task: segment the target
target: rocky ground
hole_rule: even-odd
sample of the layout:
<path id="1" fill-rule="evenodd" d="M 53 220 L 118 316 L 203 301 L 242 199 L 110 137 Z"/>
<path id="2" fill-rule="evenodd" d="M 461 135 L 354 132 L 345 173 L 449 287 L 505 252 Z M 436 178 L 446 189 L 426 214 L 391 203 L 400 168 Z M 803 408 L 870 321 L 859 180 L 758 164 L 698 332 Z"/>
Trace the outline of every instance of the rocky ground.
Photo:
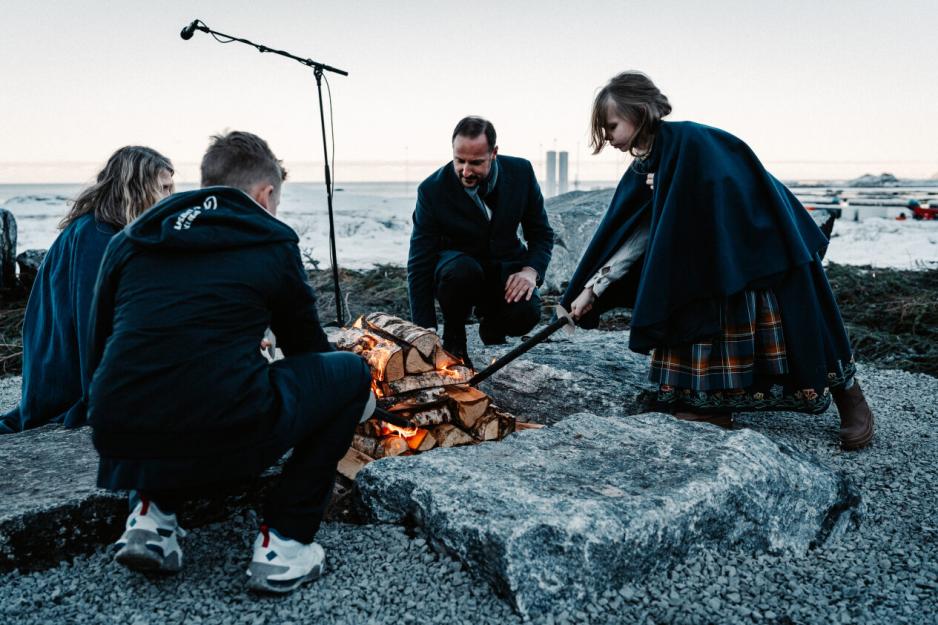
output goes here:
<path id="1" fill-rule="evenodd" d="M 863 495 L 861 527 L 802 555 L 760 553 L 739 549 L 699 549 L 674 567 L 610 589 L 593 601 L 558 602 L 551 613 L 536 620 L 545 623 L 930 623 L 938 621 L 938 463 L 937 379 L 926 375 L 862 367 L 862 382 L 877 416 L 877 439 L 870 449 L 856 453 L 842 453 L 836 446 L 836 417 L 833 411 L 818 417 L 793 414 L 743 415 L 741 424 L 805 452 L 831 468 L 845 472 Z M 133 575 L 111 562 L 112 550 L 105 546 L 42 571 L 27 573 L 12 572 L 0 576 L 0 622 L 35 623 L 61 622 L 348 623 L 509 623 L 522 621 L 473 571 L 447 555 L 435 553 L 415 529 L 391 525 L 325 524 L 319 538 L 327 549 L 330 570 L 324 578 L 286 598 L 255 598 L 244 592 L 244 570 L 257 523 L 253 509 L 238 509 L 229 520 L 196 528 L 185 541 L 188 564 L 179 576 L 163 579 Z M 553 365 L 538 364 L 538 352 L 533 353 L 521 368 L 554 380 L 558 398 L 577 411 L 582 400 L 563 391 L 579 383 L 576 376 Z M 15 377 L 0 382 L 0 406 L 9 405 L 16 397 Z M 544 349 L 546 354 L 574 350 L 573 344 L 557 343 Z M 610 334 L 610 347 L 625 337 Z"/>

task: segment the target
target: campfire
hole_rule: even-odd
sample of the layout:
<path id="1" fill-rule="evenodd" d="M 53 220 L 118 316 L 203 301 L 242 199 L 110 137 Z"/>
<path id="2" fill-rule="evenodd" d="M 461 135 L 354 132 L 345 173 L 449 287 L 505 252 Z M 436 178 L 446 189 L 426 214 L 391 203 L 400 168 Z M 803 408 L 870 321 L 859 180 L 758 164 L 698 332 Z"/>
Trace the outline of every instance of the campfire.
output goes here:
<path id="1" fill-rule="evenodd" d="M 514 416 L 498 408 L 485 393 L 466 384 L 475 372 L 459 359 L 444 350 L 436 333 L 391 315 L 375 312 L 359 318 L 348 328 L 344 328 L 332 337 L 339 349 L 360 354 L 372 370 L 373 387 L 381 407 L 411 422 L 414 427 L 406 428 L 375 419 L 359 425 L 352 442 L 352 449 L 345 459 L 346 469 L 354 472 L 370 460 L 390 456 L 416 454 L 438 447 L 450 447 L 500 439 L 528 424 L 518 424 Z"/>

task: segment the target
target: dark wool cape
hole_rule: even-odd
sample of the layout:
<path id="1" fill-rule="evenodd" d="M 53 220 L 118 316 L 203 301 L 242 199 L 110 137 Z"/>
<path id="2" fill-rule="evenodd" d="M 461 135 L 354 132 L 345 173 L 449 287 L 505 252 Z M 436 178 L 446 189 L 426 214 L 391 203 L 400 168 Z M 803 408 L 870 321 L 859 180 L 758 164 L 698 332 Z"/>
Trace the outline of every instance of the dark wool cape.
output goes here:
<path id="1" fill-rule="evenodd" d="M 786 341 L 805 343 L 795 347 L 795 356 L 813 362 L 799 379 L 814 382 L 837 360 L 849 360 L 849 348 L 835 301 L 820 265 L 819 253 L 829 242 L 800 203 L 783 184 L 767 172 L 751 149 L 743 141 L 724 131 L 691 122 L 661 122 L 649 157 L 634 163 L 620 181 L 609 208 L 587 248 L 561 301 L 568 309 L 586 283 L 622 245 L 641 218 L 650 211 L 650 234 L 645 255 L 626 275 L 607 290 L 581 322 L 583 327 L 595 327 L 602 312 L 618 306 L 632 307 L 630 350 L 646 353 L 658 345 L 678 345 L 707 340 L 720 333 L 720 305 L 723 298 L 752 288 L 774 288 L 786 319 Z M 655 173 L 653 192 L 646 184 L 646 173 Z"/>

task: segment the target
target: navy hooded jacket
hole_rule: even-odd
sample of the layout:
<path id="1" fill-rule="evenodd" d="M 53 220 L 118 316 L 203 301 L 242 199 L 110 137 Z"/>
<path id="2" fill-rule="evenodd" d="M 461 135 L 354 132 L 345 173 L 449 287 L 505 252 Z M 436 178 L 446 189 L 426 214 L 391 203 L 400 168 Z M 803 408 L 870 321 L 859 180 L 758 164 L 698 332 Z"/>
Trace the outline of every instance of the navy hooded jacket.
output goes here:
<path id="1" fill-rule="evenodd" d="M 22 394 L 20 404 L 0 419 L 0 431 L 19 431 L 51 423 L 63 423 L 67 428 L 85 425 L 86 413 L 83 397 L 83 381 L 86 377 L 86 341 L 95 283 L 101 261 L 108 243 L 117 230 L 113 225 L 97 222 L 91 213 L 80 217 L 67 226 L 52 244 L 44 258 L 30 293 L 23 324 L 23 355 Z"/>
<path id="2" fill-rule="evenodd" d="M 202 458 L 223 455 L 236 457 L 239 449 L 263 444 L 270 439 L 281 397 L 270 380 L 270 368 L 258 349 L 266 327 L 271 327 L 284 354 L 332 351 L 319 322 L 312 288 L 307 283 L 294 232 L 241 191 L 226 187 L 212 187 L 174 195 L 162 201 L 113 238 L 104 257 L 98 279 L 89 347 L 90 383 L 88 417 L 102 462 L 101 485 L 115 486 L 105 473 L 118 460 Z"/>
<path id="3" fill-rule="evenodd" d="M 749 288 L 768 287 L 792 270 L 811 264 L 828 241 L 801 204 L 783 184 L 767 172 L 746 143 L 725 131 L 691 122 L 662 122 L 657 130 L 653 149 L 647 160 L 634 163 L 620 181 L 610 205 L 570 281 L 561 302 L 567 309 L 587 282 L 619 248 L 644 215 L 651 212 L 650 231 L 645 254 L 623 279 L 609 288 L 579 325 L 595 328 L 600 312 L 618 306 L 632 307 L 630 349 L 646 353 L 657 345 L 678 345 L 711 338 L 720 331 L 720 304 L 723 298 Z M 646 174 L 655 173 L 653 192 L 646 184 Z"/>
<path id="4" fill-rule="evenodd" d="M 497 155 L 498 171 L 495 189 L 483 200 L 493 210 L 490 222 L 467 193 L 458 178 L 452 163 L 445 164 L 419 185 L 408 259 L 408 289 L 413 323 L 433 329 L 437 325 L 434 304 L 434 274 L 442 251 L 451 250 L 462 252 L 485 264 L 492 262 L 502 263 L 515 272 L 528 265 L 538 273 L 538 284 L 543 280 L 553 250 L 554 234 L 549 224 L 540 189 L 530 162 L 520 158 Z M 526 246 L 518 237 L 519 224 L 526 241 Z"/>

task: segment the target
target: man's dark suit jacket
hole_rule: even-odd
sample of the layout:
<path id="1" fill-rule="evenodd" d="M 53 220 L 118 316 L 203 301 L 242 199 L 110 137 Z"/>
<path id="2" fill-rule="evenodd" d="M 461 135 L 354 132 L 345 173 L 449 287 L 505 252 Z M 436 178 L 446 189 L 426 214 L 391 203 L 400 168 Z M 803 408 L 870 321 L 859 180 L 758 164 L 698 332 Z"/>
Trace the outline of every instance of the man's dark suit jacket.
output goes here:
<path id="1" fill-rule="evenodd" d="M 498 171 L 495 189 L 483 199 L 492 211 L 491 223 L 465 191 L 457 176 L 452 162 L 447 163 L 420 184 L 418 191 L 408 262 L 408 289 L 413 322 L 424 327 L 435 328 L 437 324 L 434 303 L 434 274 L 442 253 L 449 251 L 461 252 L 473 257 L 484 266 L 493 263 L 501 263 L 515 272 L 528 265 L 537 271 L 539 285 L 543 280 L 552 252 L 554 234 L 548 222 L 540 189 L 530 162 L 520 158 L 497 155 Z M 527 246 L 520 240 L 517 232 L 520 223 Z"/>

